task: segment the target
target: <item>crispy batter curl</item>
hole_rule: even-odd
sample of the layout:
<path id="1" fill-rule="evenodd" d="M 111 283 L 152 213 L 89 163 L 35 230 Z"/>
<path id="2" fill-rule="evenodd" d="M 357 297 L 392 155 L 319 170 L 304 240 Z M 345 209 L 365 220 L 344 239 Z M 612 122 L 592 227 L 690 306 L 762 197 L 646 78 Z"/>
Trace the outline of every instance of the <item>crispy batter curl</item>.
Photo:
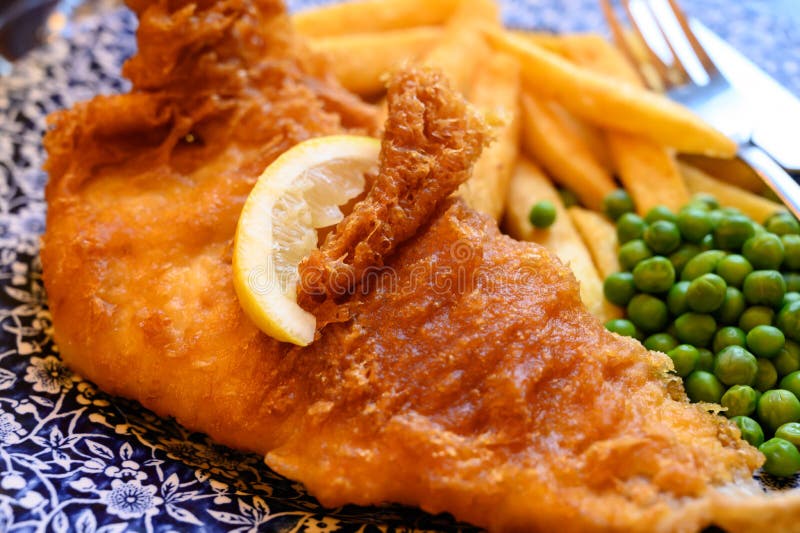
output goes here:
<path id="1" fill-rule="evenodd" d="M 487 141 L 487 128 L 477 113 L 462 98 L 452 91 L 441 73 L 425 69 L 410 69 L 395 73 L 388 86 L 388 104 L 389 114 L 382 143 L 379 174 L 365 198 L 354 206 L 353 210 L 300 266 L 301 304 L 309 308 L 316 307 L 321 326 L 328 322 L 346 320 L 349 314 L 337 309 L 330 313 L 320 310 L 332 308 L 314 305 L 326 301 L 339 302 L 348 297 L 368 269 L 383 266 L 385 259 L 401 244 L 416 233 L 423 224 L 427 223 L 438 205 L 451 194 L 470 176 L 472 168 Z"/>

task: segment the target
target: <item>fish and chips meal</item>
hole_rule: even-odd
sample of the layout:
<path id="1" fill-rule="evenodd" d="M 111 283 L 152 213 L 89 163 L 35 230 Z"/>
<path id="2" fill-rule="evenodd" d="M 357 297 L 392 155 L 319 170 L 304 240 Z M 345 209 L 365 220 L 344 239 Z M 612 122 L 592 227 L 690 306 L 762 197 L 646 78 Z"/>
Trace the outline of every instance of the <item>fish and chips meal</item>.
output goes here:
<path id="1" fill-rule="evenodd" d="M 794 476 L 800 466 L 800 226 L 752 177 L 727 178 L 713 163 L 736 156 L 737 145 L 684 108 L 645 87 L 637 72 L 615 46 L 595 34 L 560 35 L 505 29 L 493 0 L 368 0 L 322 7 L 289 16 L 280 0 L 127 0 L 139 19 L 137 52 L 122 68 L 132 87 L 126 94 L 99 96 L 53 115 L 45 138 L 48 213 L 41 257 L 56 339 L 64 362 L 111 394 L 127 397 L 231 447 L 261 454 L 271 469 L 303 484 L 324 505 L 402 503 L 497 531 L 698 531 L 712 525 L 731 531 L 799 529 L 800 493 L 766 493 L 753 475 Z"/>

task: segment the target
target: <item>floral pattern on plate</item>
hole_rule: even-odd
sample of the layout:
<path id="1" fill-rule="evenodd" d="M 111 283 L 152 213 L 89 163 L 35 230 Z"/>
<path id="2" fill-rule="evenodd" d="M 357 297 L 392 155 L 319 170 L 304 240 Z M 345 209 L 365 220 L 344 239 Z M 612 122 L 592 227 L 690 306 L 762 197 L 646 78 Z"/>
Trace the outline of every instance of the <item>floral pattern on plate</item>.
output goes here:
<path id="1" fill-rule="evenodd" d="M 0 80 L 0 149 L 0 531 L 77 531 L 85 533 L 192 530 L 267 531 L 473 531 L 477 528 L 457 523 L 448 515 L 432 516 L 416 509 L 398 506 L 322 508 L 301 486 L 270 471 L 259 457 L 218 446 L 202 434 L 190 433 L 172 420 L 161 419 L 132 401 L 109 397 L 65 368 L 52 341 L 52 327 L 38 259 L 38 237 L 44 229 L 44 154 L 41 143 L 47 113 L 100 93 L 118 92 L 128 86 L 119 76 L 120 63 L 133 52 L 135 19 L 128 11 L 118 10 L 69 27 L 66 35 L 17 65 L 11 77 Z M 568 18 L 562 4 L 555 1 L 506 2 L 505 18 L 519 26 L 533 26 L 557 30 L 599 28 L 603 23 L 591 0 L 572 0 Z M 795 487 L 798 477 L 766 483 L 777 488 Z M 726 3 L 726 9 L 742 9 Z M 294 2 L 294 7 L 312 2 Z"/>

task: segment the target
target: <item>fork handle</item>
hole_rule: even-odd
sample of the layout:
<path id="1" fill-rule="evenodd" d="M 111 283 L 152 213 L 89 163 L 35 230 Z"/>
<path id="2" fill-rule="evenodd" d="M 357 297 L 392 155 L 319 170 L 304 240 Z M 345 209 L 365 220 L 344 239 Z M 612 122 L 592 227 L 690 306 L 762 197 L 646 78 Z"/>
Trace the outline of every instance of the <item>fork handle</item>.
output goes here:
<path id="1" fill-rule="evenodd" d="M 758 172 L 764 182 L 784 203 L 796 218 L 800 219 L 800 186 L 787 171 L 783 168 L 764 151 L 755 145 L 749 144 L 740 147 L 739 156 Z"/>

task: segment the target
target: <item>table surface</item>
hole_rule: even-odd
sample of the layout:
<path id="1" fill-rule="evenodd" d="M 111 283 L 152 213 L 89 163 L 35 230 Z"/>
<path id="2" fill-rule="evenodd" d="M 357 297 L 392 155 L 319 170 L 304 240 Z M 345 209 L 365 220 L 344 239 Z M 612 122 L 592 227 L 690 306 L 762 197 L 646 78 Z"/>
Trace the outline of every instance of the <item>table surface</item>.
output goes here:
<path id="1" fill-rule="evenodd" d="M 134 403 L 106 396 L 61 365 L 52 337 L 38 258 L 38 238 L 44 227 L 45 204 L 42 190 L 48 176 L 40 169 L 45 157 L 40 141 L 47 113 L 97 94 L 124 90 L 125 84 L 119 77 L 119 65 L 134 50 L 133 31 L 135 22 L 130 14 L 118 11 L 99 18 L 92 14 L 67 30 L 66 35 L 16 63 L 11 75 L 0 79 L 0 335 L 0 531 L 69 530 L 94 531 L 202 531 L 226 529 L 277 531 L 378 531 L 364 524 L 383 524 L 389 532 L 409 528 L 456 532 L 473 530 L 445 516 L 431 516 L 414 509 L 398 507 L 324 509 L 297 484 L 269 472 L 257 456 L 238 453 L 217 445 L 202 435 L 191 433 L 170 420 L 160 419 Z M 689 11 L 744 51 L 757 63 L 800 96 L 800 38 L 795 31 L 799 0 L 755 1 L 683 0 Z M 560 31 L 606 30 L 595 0 L 528 0 L 504 2 L 504 16 L 510 25 Z M 783 487 L 797 486 L 799 476 L 781 482 Z M 297 0 L 291 6 L 308 5 L 313 2 Z M 115 0 L 91 0 L 108 6 Z"/>

